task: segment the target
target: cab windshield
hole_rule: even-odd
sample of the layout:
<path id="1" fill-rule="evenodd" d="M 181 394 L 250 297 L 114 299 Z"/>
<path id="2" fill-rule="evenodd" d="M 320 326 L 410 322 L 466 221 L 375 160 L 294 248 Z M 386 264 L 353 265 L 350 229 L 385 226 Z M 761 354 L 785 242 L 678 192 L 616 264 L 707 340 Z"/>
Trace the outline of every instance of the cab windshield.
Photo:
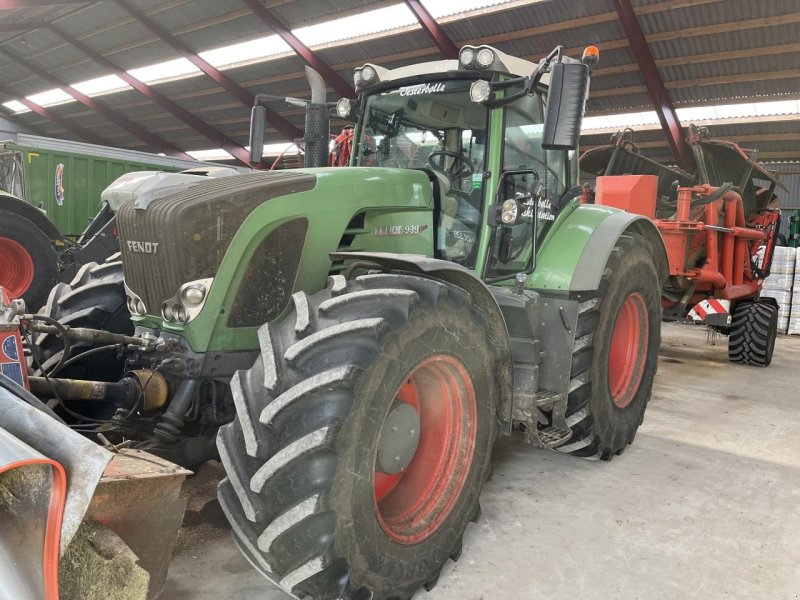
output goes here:
<path id="1" fill-rule="evenodd" d="M 374 94 L 367 99 L 356 159 L 356 165 L 402 168 L 425 169 L 435 177 L 438 194 L 437 235 L 436 256 L 472 267 L 476 262 L 477 241 L 481 220 L 489 109 L 471 101 L 468 92 L 472 80 L 449 80 L 400 87 Z"/>

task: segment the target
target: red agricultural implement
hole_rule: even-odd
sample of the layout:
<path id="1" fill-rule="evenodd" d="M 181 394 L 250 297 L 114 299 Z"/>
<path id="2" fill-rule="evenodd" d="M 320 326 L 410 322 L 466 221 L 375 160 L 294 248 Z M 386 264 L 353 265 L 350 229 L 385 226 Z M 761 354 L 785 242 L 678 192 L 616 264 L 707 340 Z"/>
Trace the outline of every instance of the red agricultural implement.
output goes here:
<path id="1" fill-rule="evenodd" d="M 695 175 L 667 167 L 642 156 L 633 141 L 633 131 L 627 130 L 614 136 L 610 145 L 589 150 L 581 157 L 581 170 L 598 175 L 593 200 L 595 204 L 610 206 L 649 217 L 658 227 L 668 252 L 669 276 L 661 291 L 665 319 L 702 322 L 729 335 L 729 355 L 732 361 L 765 366 L 770 363 L 777 327 L 777 306 L 771 298 L 759 299 L 763 280 L 769 273 L 780 215 L 774 191 L 781 184 L 777 178 L 751 159 L 750 155 L 735 143 L 709 138 L 705 130 L 690 126 L 689 140 L 698 168 Z M 586 200 L 592 202 L 591 194 L 585 194 Z"/>

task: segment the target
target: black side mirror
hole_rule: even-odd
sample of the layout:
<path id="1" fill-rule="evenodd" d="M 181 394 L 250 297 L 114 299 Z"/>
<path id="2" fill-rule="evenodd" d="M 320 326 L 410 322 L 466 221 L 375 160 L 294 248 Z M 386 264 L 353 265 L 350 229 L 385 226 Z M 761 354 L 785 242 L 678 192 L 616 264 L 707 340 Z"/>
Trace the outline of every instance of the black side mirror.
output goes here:
<path id="1" fill-rule="evenodd" d="M 266 110 L 264 106 L 255 105 L 251 111 L 249 142 L 250 149 L 249 154 L 249 159 L 251 164 L 256 164 L 260 163 L 263 155 L 264 140 L 266 124 Z"/>
<path id="2" fill-rule="evenodd" d="M 590 73 L 589 67 L 582 63 L 569 63 L 559 62 L 551 65 L 549 90 L 543 135 L 542 148 L 549 150 L 574 150 L 578 148 L 580 132 L 589 83 Z"/>

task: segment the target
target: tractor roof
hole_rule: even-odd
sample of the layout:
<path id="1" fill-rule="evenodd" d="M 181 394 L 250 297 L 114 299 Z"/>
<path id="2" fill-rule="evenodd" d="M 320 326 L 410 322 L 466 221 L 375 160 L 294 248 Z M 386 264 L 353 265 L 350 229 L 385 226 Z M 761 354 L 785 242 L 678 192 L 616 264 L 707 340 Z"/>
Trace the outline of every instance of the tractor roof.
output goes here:
<path id="1" fill-rule="evenodd" d="M 404 66 L 393 69 L 388 69 L 372 63 L 367 63 L 363 66 L 354 70 L 356 87 L 361 91 L 379 84 L 396 81 L 405 81 L 417 79 L 428 79 L 438 74 L 446 75 L 450 77 L 458 74 L 490 77 L 494 73 L 501 73 L 517 77 L 531 76 L 539 64 L 509 55 L 489 46 L 482 46 L 464 46 L 460 53 L 461 60 L 454 59 L 425 62 Z M 478 52 L 485 49 L 493 52 L 494 60 L 487 67 L 479 67 L 475 61 L 465 66 L 465 52 L 472 51 L 471 56 L 477 56 Z M 377 76 L 376 80 L 367 83 L 361 75 L 369 66 Z M 549 74 L 545 74 L 540 83 L 549 84 Z"/>

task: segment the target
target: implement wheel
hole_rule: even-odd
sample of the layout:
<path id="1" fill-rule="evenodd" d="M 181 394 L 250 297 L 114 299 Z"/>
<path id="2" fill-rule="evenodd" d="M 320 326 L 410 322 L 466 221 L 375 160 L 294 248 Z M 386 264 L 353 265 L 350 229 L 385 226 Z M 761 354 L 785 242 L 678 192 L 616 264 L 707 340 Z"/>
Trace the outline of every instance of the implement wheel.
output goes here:
<path id="1" fill-rule="evenodd" d="M 656 372 L 661 323 L 660 286 L 649 246 L 638 236 L 623 235 L 611 253 L 596 294 L 580 304 L 573 354 L 566 420 L 573 432 L 572 438 L 558 450 L 580 457 L 609 459 L 623 451 L 632 441 L 644 415 Z"/>
<path id="2" fill-rule="evenodd" d="M 45 233 L 31 221 L 15 213 L 0 210 L 0 286 L 5 287 L 11 298 L 23 298 L 30 312 L 39 309 L 44 302 L 58 275 L 57 255 L 51 242 Z"/>
<path id="3" fill-rule="evenodd" d="M 341 276 L 331 277 L 326 289 L 314 295 L 294 294 L 294 312 L 278 324 L 265 325 L 260 331 L 261 355 L 250 370 L 237 372 L 231 384 L 238 417 L 219 431 L 218 447 L 228 477 L 220 484 L 219 496 L 241 550 L 257 568 L 287 591 L 307 599 L 408 600 L 420 586 L 433 587 L 445 562 L 460 555 L 463 534 L 470 520 L 477 518 L 481 486 L 488 475 L 491 448 L 497 435 L 494 341 L 467 292 L 458 287 L 415 276 L 382 274 L 362 276 L 347 284 Z"/>
<path id="4" fill-rule="evenodd" d="M 778 313 L 777 306 L 764 302 L 756 302 L 748 301 L 739 303 L 734 307 L 729 334 L 729 361 L 737 363 L 765 367 L 770 365 L 772 358 L 777 335 Z"/>

